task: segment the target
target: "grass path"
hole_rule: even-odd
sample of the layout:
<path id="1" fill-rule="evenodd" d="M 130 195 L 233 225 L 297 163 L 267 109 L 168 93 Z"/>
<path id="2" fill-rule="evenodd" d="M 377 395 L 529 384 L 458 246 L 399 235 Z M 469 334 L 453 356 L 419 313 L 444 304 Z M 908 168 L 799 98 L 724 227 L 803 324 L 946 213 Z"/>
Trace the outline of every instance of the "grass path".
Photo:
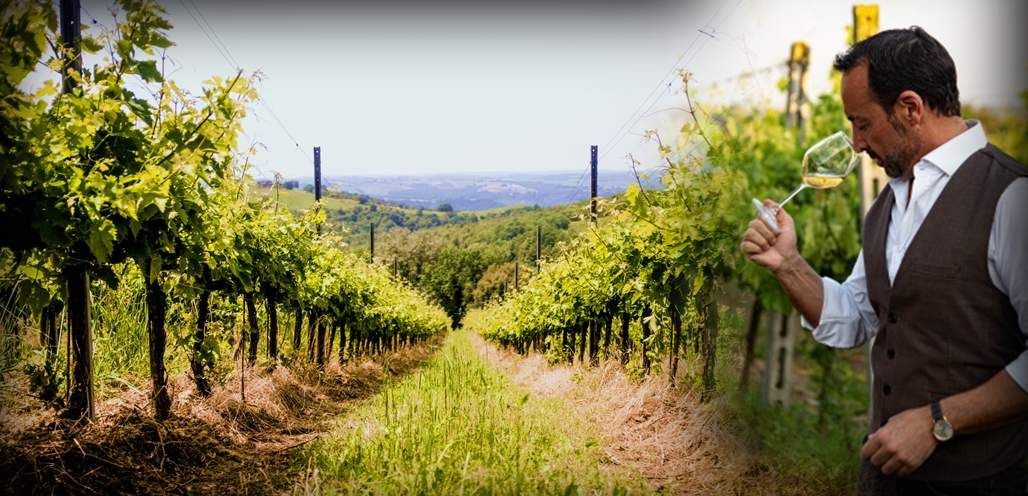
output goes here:
<path id="1" fill-rule="evenodd" d="M 629 494 L 653 492 L 636 472 L 606 462 L 596 431 L 560 398 L 534 395 L 511 383 L 504 373 L 486 363 L 475 349 L 465 331 L 452 332 L 438 355 L 416 372 L 361 403 L 339 421 L 337 428 L 300 452 L 298 462 L 309 467 L 300 492 L 327 493 L 424 494 Z"/>

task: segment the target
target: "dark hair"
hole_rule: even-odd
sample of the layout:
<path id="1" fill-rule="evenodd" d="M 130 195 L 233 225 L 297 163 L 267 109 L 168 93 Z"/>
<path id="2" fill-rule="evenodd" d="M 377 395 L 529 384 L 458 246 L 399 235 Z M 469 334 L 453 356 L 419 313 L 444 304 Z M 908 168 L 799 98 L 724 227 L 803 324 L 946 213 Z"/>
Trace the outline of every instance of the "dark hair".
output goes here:
<path id="1" fill-rule="evenodd" d="M 887 113 L 891 113 L 891 108 L 902 91 L 911 90 L 918 94 L 930 108 L 944 116 L 960 116 L 960 106 L 955 64 L 946 49 L 934 38 L 917 25 L 906 29 L 886 30 L 857 43 L 835 57 L 834 68 L 844 73 L 863 62 L 867 63 L 870 89 L 875 98 Z"/>

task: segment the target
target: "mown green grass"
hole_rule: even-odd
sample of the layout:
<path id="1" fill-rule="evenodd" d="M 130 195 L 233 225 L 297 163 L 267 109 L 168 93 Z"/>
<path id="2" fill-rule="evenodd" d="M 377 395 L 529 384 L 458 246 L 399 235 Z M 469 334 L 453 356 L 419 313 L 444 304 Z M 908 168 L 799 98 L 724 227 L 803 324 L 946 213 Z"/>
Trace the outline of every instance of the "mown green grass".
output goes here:
<path id="1" fill-rule="evenodd" d="M 259 195 L 266 196 L 274 201 L 277 199 L 283 207 L 295 212 L 303 211 L 311 208 L 314 202 L 314 197 L 313 193 L 298 189 L 289 190 L 284 188 L 278 188 L 277 192 L 274 188 L 257 188 Z M 322 203 L 325 209 L 330 210 L 351 210 L 360 205 L 357 200 L 323 196 Z"/>
<path id="2" fill-rule="evenodd" d="M 473 349 L 465 331 L 452 332 L 440 353 L 413 375 L 384 389 L 380 394 L 361 403 L 340 421 L 335 431 L 300 452 L 297 463 L 318 469 L 306 488 L 324 493 L 425 494 L 620 494 L 653 492 L 633 473 L 604 464 L 597 434 L 561 400 L 534 397 L 516 388 L 501 373 L 484 362 Z"/>

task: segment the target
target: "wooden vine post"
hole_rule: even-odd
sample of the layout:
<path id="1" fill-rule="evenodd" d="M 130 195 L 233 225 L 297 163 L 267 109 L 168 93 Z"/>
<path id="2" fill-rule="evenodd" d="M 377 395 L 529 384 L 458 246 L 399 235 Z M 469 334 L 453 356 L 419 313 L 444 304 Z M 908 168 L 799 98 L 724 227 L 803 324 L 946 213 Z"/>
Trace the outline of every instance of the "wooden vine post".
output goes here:
<path id="1" fill-rule="evenodd" d="M 257 319 L 257 313 L 253 293 L 248 292 L 244 294 L 244 300 L 247 325 L 249 333 L 248 362 L 252 367 L 256 362 L 259 340 L 259 331 Z"/>
<path id="2" fill-rule="evenodd" d="M 794 337 L 797 317 L 793 314 L 781 314 L 774 312 L 768 312 L 768 318 L 770 322 L 767 343 L 767 357 L 765 379 L 762 391 L 762 398 L 769 403 L 789 404 L 792 385 L 792 368 L 794 353 Z"/>
<path id="3" fill-rule="evenodd" d="M 164 420 L 170 417 L 171 405 L 172 401 L 167 389 L 167 374 L 164 361 L 167 339 L 166 326 L 167 296 L 158 278 L 148 277 L 146 285 L 147 327 L 148 331 L 150 371 L 152 384 L 151 399 L 154 406 L 156 420 Z"/>
<path id="4" fill-rule="evenodd" d="M 269 324 L 269 331 L 267 347 L 269 357 L 273 363 L 277 361 L 278 351 L 278 321 L 276 299 L 274 295 L 269 294 L 266 298 L 266 306 Z"/>
<path id="5" fill-rule="evenodd" d="M 93 378 L 92 340 L 90 306 L 90 281 L 87 264 L 73 263 L 64 272 L 68 294 L 67 316 L 69 325 L 70 357 L 73 363 L 69 393 L 68 407 L 64 413 L 67 417 L 72 419 L 93 418 L 95 413 Z M 81 16 L 79 0 L 60 0 L 60 21 L 61 39 L 65 57 L 62 73 L 63 91 L 68 94 L 76 89 L 76 81 L 71 75 L 72 71 L 82 74 L 81 46 Z"/>
<path id="6" fill-rule="evenodd" d="M 205 286 L 202 291 L 198 302 L 196 326 L 192 342 L 192 353 L 190 359 L 190 366 L 198 392 L 203 397 L 209 397 L 212 391 L 209 382 L 206 376 L 206 367 L 203 349 L 203 344 L 206 338 L 206 328 L 209 317 L 211 290 Z"/>

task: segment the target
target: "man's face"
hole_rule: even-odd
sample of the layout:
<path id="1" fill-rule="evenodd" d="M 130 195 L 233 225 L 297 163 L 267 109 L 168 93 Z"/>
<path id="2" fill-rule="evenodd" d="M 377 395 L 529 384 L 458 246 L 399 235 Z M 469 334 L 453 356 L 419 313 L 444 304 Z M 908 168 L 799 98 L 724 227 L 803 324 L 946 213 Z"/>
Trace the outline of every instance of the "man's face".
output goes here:
<path id="1" fill-rule="evenodd" d="M 854 148 L 858 151 L 866 151 L 877 164 L 885 169 L 887 175 L 893 178 L 899 177 L 909 170 L 917 160 L 920 141 L 917 135 L 897 116 L 895 107 L 888 112 L 880 106 L 871 91 L 868 78 L 868 69 L 866 63 L 860 63 L 843 74 L 841 88 L 844 111 L 852 126 Z"/>

